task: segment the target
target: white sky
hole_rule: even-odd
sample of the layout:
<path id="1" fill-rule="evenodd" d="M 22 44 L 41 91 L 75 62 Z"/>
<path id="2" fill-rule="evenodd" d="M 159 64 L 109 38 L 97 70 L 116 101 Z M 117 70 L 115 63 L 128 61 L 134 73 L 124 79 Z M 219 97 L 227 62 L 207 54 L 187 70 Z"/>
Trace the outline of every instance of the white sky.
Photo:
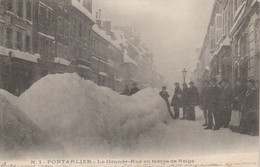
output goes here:
<path id="1" fill-rule="evenodd" d="M 137 30 L 141 33 L 141 39 L 144 44 L 145 42 L 154 54 L 154 63 L 159 73 L 163 74 L 168 81 L 173 82 L 183 82 L 181 71 L 185 68 L 188 70 L 187 77 L 188 81 L 191 74 L 191 72 L 195 69 L 197 60 L 196 48 L 201 47 L 206 32 L 214 1 L 215 0 L 93 0 L 93 16 L 98 9 L 102 9 L 101 17 L 112 21 L 112 25 L 130 25 L 135 26 Z"/>

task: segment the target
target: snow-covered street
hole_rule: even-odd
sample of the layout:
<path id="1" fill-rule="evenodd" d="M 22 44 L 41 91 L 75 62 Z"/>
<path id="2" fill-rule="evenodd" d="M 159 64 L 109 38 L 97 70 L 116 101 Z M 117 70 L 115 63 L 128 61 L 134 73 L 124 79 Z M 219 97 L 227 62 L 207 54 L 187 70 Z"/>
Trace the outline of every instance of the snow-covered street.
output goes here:
<path id="1" fill-rule="evenodd" d="M 141 155 L 150 156 L 154 155 L 156 153 L 157 157 L 187 156 L 189 157 L 204 156 L 215 155 L 219 154 L 240 153 L 247 153 L 258 152 L 259 146 L 258 147 L 259 138 L 232 132 L 227 128 L 222 128 L 218 131 L 208 130 L 204 130 L 204 127 L 201 125 L 204 123 L 202 111 L 198 108 L 196 108 L 196 121 L 178 120 L 168 120 L 167 124 L 159 123 L 154 127 L 140 136 L 136 147 L 138 151 Z"/>
<path id="2" fill-rule="evenodd" d="M 195 156 L 214 155 L 226 153 L 254 153 L 258 151 L 258 137 L 254 137 L 231 132 L 229 129 L 221 129 L 217 131 L 209 130 L 204 130 L 202 111 L 196 107 L 196 121 L 178 120 L 172 120 L 167 110 L 166 104 L 158 94 L 160 90 L 149 88 L 144 89 L 132 96 L 124 96 L 117 93 L 108 88 L 98 86 L 92 82 L 81 78 L 75 74 L 56 74 L 46 76 L 37 82 L 23 94 L 19 97 L 14 96 L 5 91 L 1 90 L 0 93 L 2 99 L 1 104 L 3 111 L 1 118 L 5 118 L 4 122 L 1 121 L 1 127 L 8 132 L 4 134 L 6 139 L 12 138 L 12 148 L 17 152 L 24 151 L 24 149 L 28 151 L 28 157 L 43 157 L 50 154 L 31 152 L 29 148 L 42 143 L 46 146 L 56 145 L 65 153 L 60 156 L 71 157 L 86 157 L 94 158 L 98 157 L 123 158 L 149 157 L 153 156 L 165 158 L 175 156 Z M 6 145 L 6 140 L 1 139 L 1 144 Z M 45 140 L 40 140 L 42 136 L 47 136 Z M 10 130 L 10 123 L 15 126 Z M 23 138 L 23 144 L 20 143 L 20 138 Z"/>

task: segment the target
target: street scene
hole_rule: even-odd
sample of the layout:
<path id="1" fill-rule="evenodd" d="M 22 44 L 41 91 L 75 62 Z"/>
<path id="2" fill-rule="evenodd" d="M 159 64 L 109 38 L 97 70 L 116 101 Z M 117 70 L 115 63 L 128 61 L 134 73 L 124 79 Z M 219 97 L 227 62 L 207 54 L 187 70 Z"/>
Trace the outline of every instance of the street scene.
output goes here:
<path id="1" fill-rule="evenodd" d="M 175 157 L 183 157 L 186 162 L 192 163 L 187 158 L 217 156 L 229 157 L 242 154 L 251 166 L 258 166 L 259 136 L 259 75 L 260 35 L 260 0 L 163 0 L 159 1 L 147 0 L 21 0 L 0 0 L 0 166 L 5 159 L 11 160 L 54 159 L 45 162 L 56 163 L 55 159 L 96 158 L 146 158 L 169 159 Z M 249 162 L 250 157 L 254 163 Z"/>

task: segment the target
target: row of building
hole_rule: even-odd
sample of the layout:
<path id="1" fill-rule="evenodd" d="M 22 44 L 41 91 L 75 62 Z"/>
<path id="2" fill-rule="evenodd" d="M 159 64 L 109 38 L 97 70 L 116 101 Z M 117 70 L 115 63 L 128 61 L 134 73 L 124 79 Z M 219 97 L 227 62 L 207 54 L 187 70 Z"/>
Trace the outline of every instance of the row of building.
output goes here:
<path id="1" fill-rule="evenodd" d="M 210 19 L 206 35 L 204 39 L 203 45 L 199 53 L 197 65 L 192 77 L 197 83 L 200 89 L 203 81 L 213 77 L 219 81 L 223 79 L 227 79 L 234 88 L 236 79 L 244 83 L 249 79 L 253 79 L 259 84 L 259 66 L 260 44 L 260 0 L 215 0 Z"/>
<path id="2" fill-rule="evenodd" d="M 141 88 L 147 86 L 158 87 L 163 84 L 163 77 L 156 72 L 153 63 L 153 56 L 149 50 L 141 43 L 140 36 L 133 27 L 122 26 L 112 27 L 111 20 L 102 20 L 101 15 L 101 10 L 95 13 L 95 18 L 92 14 L 92 0 L 0 0 L 0 88 L 5 89 L 14 94 L 19 95 L 27 89 L 36 81 L 47 74 L 71 72 L 77 72 L 81 77 L 91 80 L 100 85 L 109 87 L 120 93 L 125 86 L 137 82 Z"/>

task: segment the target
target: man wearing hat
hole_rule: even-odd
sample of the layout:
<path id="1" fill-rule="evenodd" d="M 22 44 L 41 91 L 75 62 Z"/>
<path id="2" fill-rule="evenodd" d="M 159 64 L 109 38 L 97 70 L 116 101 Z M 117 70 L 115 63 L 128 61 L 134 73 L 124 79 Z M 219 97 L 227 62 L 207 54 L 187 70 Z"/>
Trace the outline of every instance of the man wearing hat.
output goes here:
<path id="1" fill-rule="evenodd" d="M 182 95 L 182 91 L 179 85 L 179 83 L 175 83 L 175 89 L 173 97 L 171 102 L 171 106 L 175 107 L 174 108 L 174 118 L 177 119 L 179 118 L 179 109 L 182 105 L 182 100 L 181 102 Z"/>
<path id="2" fill-rule="evenodd" d="M 208 114 L 208 126 L 204 129 L 209 129 L 218 130 L 220 125 L 219 114 L 218 108 L 219 104 L 220 97 L 221 91 L 219 87 L 217 86 L 217 82 L 216 78 L 211 78 L 210 81 L 210 86 L 208 92 L 208 103 L 209 107 Z M 213 129 L 213 114 L 214 116 L 215 124 Z"/>
<path id="3" fill-rule="evenodd" d="M 190 84 L 189 93 L 189 110 L 187 115 L 187 119 L 190 120 L 196 121 L 195 120 L 195 106 L 199 104 L 199 96 L 198 89 L 194 86 L 194 82 L 192 81 L 190 81 L 189 86 Z"/>
<path id="4" fill-rule="evenodd" d="M 244 96 L 245 96 L 242 113 L 240 128 L 240 133 L 254 135 L 259 135 L 259 92 L 256 87 L 255 85 L 255 81 L 253 79 L 249 79 L 248 82 L 248 87 L 246 92 Z"/>

